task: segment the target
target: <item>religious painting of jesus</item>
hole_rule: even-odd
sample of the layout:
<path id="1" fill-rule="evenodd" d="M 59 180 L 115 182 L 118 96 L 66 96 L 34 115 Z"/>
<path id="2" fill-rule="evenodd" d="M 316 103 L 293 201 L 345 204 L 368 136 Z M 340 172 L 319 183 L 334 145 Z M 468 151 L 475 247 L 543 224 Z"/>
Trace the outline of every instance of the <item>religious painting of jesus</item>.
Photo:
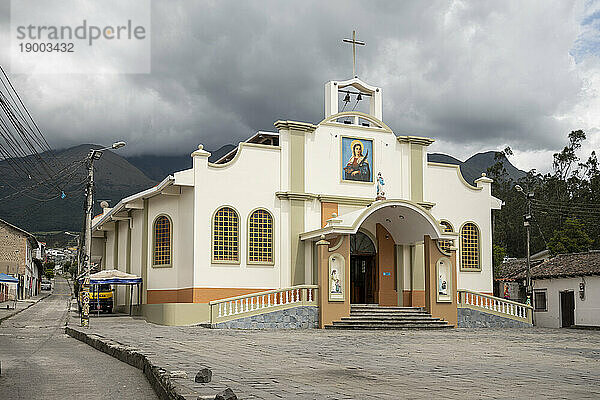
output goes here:
<path id="1" fill-rule="evenodd" d="M 372 164 L 373 166 L 373 141 L 370 139 L 365 139 L 350 137 L 341 137 L 341 154 L 342 158 L 341 163 L 342 172 L 341 173 L 343 181 L 350 181 L 372 183 L 373 179 Z"/>

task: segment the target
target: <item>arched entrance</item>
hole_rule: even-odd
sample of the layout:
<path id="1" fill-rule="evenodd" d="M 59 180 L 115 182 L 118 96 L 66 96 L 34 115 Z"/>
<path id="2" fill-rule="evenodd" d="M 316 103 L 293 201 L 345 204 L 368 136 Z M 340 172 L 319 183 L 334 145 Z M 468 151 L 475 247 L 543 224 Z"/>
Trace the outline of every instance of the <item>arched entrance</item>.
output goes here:
<path id="1" fill-rule="evenodd" d="M 376 249 L 375 245 L 369 236 L 360 231 L 350 237 L 350 300 L 351 304 L 370 304 L 377 303 L 376 294 Z"/>

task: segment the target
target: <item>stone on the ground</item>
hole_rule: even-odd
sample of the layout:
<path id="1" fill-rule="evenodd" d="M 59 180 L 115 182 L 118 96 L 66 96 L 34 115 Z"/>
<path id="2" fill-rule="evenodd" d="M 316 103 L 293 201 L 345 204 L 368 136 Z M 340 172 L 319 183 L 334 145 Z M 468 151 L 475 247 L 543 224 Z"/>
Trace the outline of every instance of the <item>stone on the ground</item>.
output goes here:
<path id="1" fill-rule="evenodd" d="M 228 388 L 223 391 L 219 393 L 215 396 L 215 400 L 237 400 L 237 396 L 234 393 L 230 388 Z"/>
<path id="2" fill-rule="evenodd" d="M 173 378 L 187 378 L 187 373 L 184 371 L 178 370 L 174 370 L 170 372 L 170 377 Z"/>
<path id="3" fill-rule="evenodd" d="M 211 380 L 212 376 L 212 372 L 211 370 L 207 368 L 203 368 L 196 374 L 195 378 L 195 382 L 198 383 L 209 383 Z"/>

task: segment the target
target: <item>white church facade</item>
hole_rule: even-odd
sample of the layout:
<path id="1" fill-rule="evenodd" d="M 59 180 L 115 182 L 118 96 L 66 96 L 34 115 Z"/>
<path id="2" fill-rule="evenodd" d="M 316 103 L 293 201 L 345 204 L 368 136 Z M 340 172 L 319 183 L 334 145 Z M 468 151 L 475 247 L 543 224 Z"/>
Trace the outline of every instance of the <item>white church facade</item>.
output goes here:
<path id="1" fill-rule="evenodd" d="M 147 320 L 172 325 L 204 322 L 210 318 L 210 301 L 300 285 L 316 285 L 320 293 L 318 306 L 324 309 L 330 304 L 334 314 L 321 314 L 322 324 L 347 314 L 351 304 L 378 304 L 384 306 L 420 306 L 432 308 L 431 301 L 456 305 L 456 290 L 463 289 L 486 294 L 493 293 L 492 254 L 492 210 L 501 208 L 501 201 L 491 196 L 491 180 L 483 175 L 472 186 L 462 177 L 459 166 L 427 162 L 427 150 L 433 139 L 396 133 L 382 121 L 382 90 L 356 78 L 346 81 L 331 81 L 325 84 L 325 118 L 317 124 L 278 120 L 273 132 L 258 132 L 215 163 L 208 162 L 210 154 L 200 146 L 192 154 L 193 168 L 169 175 L 159 185 L 124 199 L 94 219 L 92 253 L 104 269 L 117 269 L 143 277 L 142 308 Z M 362 95 L 369 100 L 368 112 L 338 111 L 340 94 Z M 123 305 L 128 301 L 125 293 L 117 292 L 116 303 Z"/>

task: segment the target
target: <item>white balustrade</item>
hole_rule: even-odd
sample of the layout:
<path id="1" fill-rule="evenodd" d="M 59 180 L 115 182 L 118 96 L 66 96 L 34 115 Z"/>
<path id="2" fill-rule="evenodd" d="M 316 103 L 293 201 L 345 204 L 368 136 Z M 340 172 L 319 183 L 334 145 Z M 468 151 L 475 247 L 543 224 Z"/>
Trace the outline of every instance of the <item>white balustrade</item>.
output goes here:
<path id="1" fill-rule="evenodd" d="M 299 303 L 306 305 L 317 305 L 318 298 L 315 293 L 319 286 L 313 285 L 300 285 L 294 287 L 267 291 L 213 301 L 209 303 L 211 311 L 211 323 L 215 323 L 223 320 L 228 320 L 234 318 L 241 318 L 246 314 L 253 314 L 264 312 L 270 312 L 277 308 L 288 308 Z"/>
<path id="2" fill-rule="evenodd" d="M 531 306 L 481 293 L 460 289 L 457 294 L 458 303 L 459 307 L 463 307 L 470 308 L 488 310 L 504 315 L 512 319 L 520 320 L 531 323 L 533 309 Z"/>

